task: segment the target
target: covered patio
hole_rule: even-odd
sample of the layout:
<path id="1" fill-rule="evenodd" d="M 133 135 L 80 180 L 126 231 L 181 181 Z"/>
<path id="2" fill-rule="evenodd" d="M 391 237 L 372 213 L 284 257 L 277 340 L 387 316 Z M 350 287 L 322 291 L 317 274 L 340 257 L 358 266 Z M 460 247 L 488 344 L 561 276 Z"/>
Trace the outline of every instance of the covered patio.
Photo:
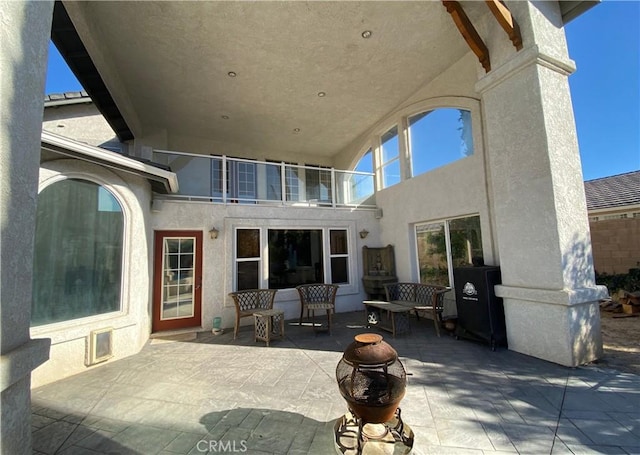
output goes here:
<path id="1" fill-rule="evenodd" d="M 398 281 L 431 282 L 431 269 L 439 269 L 450 287 L 453 267 L 468 263 L 479 250 L 485 264 L 500 265 L 502 282 L 494 290 L 504 303 L 509 350 L 499 353 L 418 330 L 410 338 L 394 340 L 411 372 L 405 415 L 422 447 L 480 450 L 550 451 L 574 443 L 637 448 L 637 425 L 614 427 L 625 434 L 611 439 L 597 419 L 612 419 L 636 397 L 606 373 L 567 368 L 590 363 L 602 355 L 598 301 L 607 291 L 595 283 L 587 214 L 568 78 L 575 69 L 566 45 L 564 24 L 595 4 L 591 1 L 493 2 L 4 2 L 0 9 L 4 21 L 2 54 L 3 120 L 0 134 L 2 229 L 2 451 L 30 454 L 30 396 L 34 387 L 36 451 L 101 451 L 100 444 L 129 447 L 125 440 L 156 428 L 149 447 L 130 449 L 138 453 L 160 452 L 190 437 L 247 439 L 255 453 L 324 451 L 332 421 L 344 411 L 331 372 L 361 318 L 354 316 L 365 296 L 362 248 L 394 245 Z M 246 288 L 279 289 L 276 305 L 289 320 L 299 309 L 294 286 L 311 281 L 336 283 L 344 333 L 325 339 L 290 329 L 287 342 L 267 349 L 226 343 L 227 336 L 186 343 L 156 344 L 149 335 L 180 326 L 206 333 L 217 319 L 228 329 L 234 311 L 228 293 Z M 49 41 L 54 41 L 117 137 L 102 138 L 95 145 L 117 142 L 127 166 L 43 152 L 43 89 Z M 166 197 L 141 172 L 130 172 L 134 161 L 153 161 L 162 153 L 182 189 L 208 187 L 202 202 Z M 372 210 L 353 210 L 335 200 L 343 186 L 338 170 L 363 172 L 373 180 Z M 99 221 L 83 227 L 64 242 L 60 222 L 37 221 L 45 209 L 65 220 L 75 221 L 74 209 L 114 226 L 106 236 Z M 111 333 L 114 348 L 108 364 L 94 365 L 92 341 L 96 333 Z M 274 417 L 314 428 L 308 432 L 259 427 Z M 438 237 L 443 263 L 422 258 L 428 236 Z M 454 262 L 452 232 L 468 232 L 462 263 Z M 83 205 L 59 194 L 79 194 L 84 187 Z M 277 374 L 287 368 L 303 376 L 287 379 Z M 565 408 L 587 402 L 598 409 Z M 101 421 L 115 425 L 94 431 Z"/>
<path id="2" fill-rule="evenodd" d="M 243 326 L 236 341 L 231 330 L 217 336 L 205 331 L 172 340 L 152 339 L 139 354 L 33 390 L 32 397 L 34 454 L 85 454 L 96 453 L 186 454 L 242 452 L 254 454 L 326 454 L 335 453 L 334 424 L 347 410 L 335 381 L 335 367 L 354 335 L 365 332 L 363 312 L 337 313 L 332 334 L 314 334 L 310 327 L 287 324 L 285 340 L 272 342 L 270 348 L 253 341 L 253 328 Z M 637 453 L 640 449 L 640 377 L 595 366 L 568 368 L 504 349 L 493 352 L 486 346 L 448 336 L 437 337 L 430 321 L 412 319 L 412 334 L 384 339 L 397 350 L 407 371 L 407 392 L 400 405 L 403 418 L 415 433 L 414 454 L 444 453 L 457 454 L 520 453 L 538 454 L 603 453 Z"/>

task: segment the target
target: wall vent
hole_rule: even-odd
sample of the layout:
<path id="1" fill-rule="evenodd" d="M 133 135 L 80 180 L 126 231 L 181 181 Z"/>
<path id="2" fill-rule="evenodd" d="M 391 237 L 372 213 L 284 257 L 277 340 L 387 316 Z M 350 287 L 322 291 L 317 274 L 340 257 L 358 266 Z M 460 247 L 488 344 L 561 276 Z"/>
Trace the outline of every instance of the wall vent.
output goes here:
<path id="1" fill-rule="evenodd" d="M 113 328 L 110 327 L 97 330 L 91 331 L 89 336 L 87 338 L 87 357 L 86 362 L 87 366 L 93 365 L 107 360 L 113 357 Z"/>

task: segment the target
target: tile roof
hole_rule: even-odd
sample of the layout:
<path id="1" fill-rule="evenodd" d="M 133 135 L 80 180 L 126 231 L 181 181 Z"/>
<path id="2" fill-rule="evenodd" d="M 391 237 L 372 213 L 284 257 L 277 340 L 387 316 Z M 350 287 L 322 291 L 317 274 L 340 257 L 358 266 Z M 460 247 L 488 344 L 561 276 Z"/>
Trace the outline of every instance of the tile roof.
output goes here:
<path id="1" fill-rule="evenodd" d="M 50 101 L 56 101 L 68 99 L 75 99 L 89 97 L 88 93 L 83 90 L 81 91 L 76 91 L 60 93 L 56 93 L 47 95 L 45 95 L 45 102 Z"/>
<path id="2" fill-rule="evenodd" d="M 640 170 L 622 174 L 591 180 L 584 182 L 588 210 L 619 207 L 640 204 Z"/>

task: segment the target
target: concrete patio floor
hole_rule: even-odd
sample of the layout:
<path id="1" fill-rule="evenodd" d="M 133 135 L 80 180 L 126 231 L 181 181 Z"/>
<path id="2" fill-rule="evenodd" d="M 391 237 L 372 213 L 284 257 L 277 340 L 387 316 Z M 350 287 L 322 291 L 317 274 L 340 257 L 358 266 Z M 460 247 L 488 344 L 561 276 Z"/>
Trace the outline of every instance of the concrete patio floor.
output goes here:
<path id="1" fill-rule="evenodd" d="M 357 333 L 377 331 L 363 328 L 363 313 L 336 314 L 332 334 L 314 334 L 310 327 L 286 324 L 286 339 L 272 342 L 270 347 L 253 339 L 253 326 L 243 326 L 236 341 L 230 330 L 219 336 L 201 332 L 191 341 L 152 340 L 138 355 L 105 364 L 78 375 L 32 390 L 33 446 L 36 454 L 194 454 L 213 453 L 284 454 L 334 454 L 334 424 L 347 410 L 336 384 L 334 371 L 343 351 Z M 383 332 L 384 339 L 398 351 L 408 374 L 406 395 L 401 404 L 403 419 L 415 433 L 414 454 L 640 454 L 640 376 L 594 367 L 566 368 L 500 348 L 494 353 L 488 346 L 448 336 L 436 337 L 432 321 L 412 321 L 412 333 L 395 337 Z"/>

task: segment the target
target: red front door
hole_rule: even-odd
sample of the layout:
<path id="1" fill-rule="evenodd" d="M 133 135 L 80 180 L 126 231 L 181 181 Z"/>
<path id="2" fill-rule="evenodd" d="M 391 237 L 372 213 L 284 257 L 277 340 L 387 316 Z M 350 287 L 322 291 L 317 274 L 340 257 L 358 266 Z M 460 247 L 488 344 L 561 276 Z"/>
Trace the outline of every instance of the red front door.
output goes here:
<path id="1" fill-rule="evenodd" d="M 154 284 L 153 307 L 153 321 L 152 328 L 153 332 L 201 326 L 202 251 L 202 231 L 156 231 L 154 246 Z"/>

